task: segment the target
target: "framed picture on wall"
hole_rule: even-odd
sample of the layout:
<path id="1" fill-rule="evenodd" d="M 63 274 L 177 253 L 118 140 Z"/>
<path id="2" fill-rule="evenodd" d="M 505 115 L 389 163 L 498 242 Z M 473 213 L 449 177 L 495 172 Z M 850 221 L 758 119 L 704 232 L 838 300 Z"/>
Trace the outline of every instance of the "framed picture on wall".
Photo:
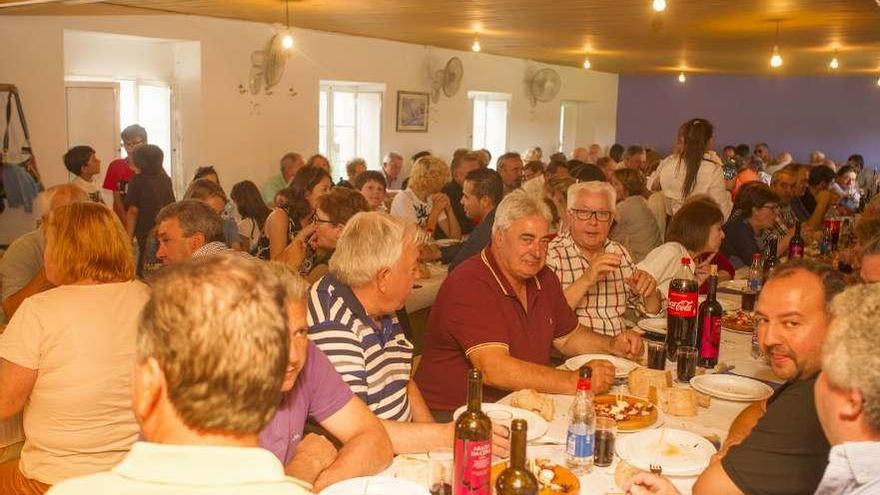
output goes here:
<path id="1" fill-rule="evenodd" d="M 428 132 L 429 97 L 429 93 L 404 91 L 398 91 L 397 106 L 397 123 L 396 128 L 397 132 Z"/>

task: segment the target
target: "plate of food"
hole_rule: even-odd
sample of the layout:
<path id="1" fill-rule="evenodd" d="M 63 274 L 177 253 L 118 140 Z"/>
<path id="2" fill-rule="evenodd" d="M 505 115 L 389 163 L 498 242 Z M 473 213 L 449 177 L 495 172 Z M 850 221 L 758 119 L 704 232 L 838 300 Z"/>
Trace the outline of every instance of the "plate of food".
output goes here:
<path id="1" fill-rule="evenodd" d="M 539 487 L 539 495 L 578 495 L 580 492 L 580 483 L 576 475 L 566 467 L 554 463 L 548 459 L 537 458 L 529 461 L 530 469 L 538 481 Z M 491 485 L 494 491 L 495 483 L 498 477 L 507 467 L 508 463 L 506 461 L 493 464 L 491 472 Z"/>
<path id="2" fill-rule="evenodd" d="M 722 374 L 707 374 L 694 377 L 690 381 L 691 386 L 695 389 L 706 394 L 725 400 L 748 402 L 760 401 L 770 397 L 774 391 L 770 386 L 760 381 L 738 375 Z"/>
<path id="3" fill-rule="evenodd" d="M 661 428 L 642 431 L 634 434 L 618 437 L 616 446 L 618 455 L 625 461 L 637 468 L 648 471 L 652 465 L 660 465 L 664 475 L 681 476 L 694 476 L 703 472 L 708 465 L 711 457 L 716 453 L 716 449 L 709 440 L 694 433 L 682 430 L 665 428 Z"/>
<path id="4" fill-rule="evenodd" d="M 570 358 L 565 363 L 565 367 L 570 370 L 578 370 L 589 361 L 596 360 L 608 360 L 615 368 L 615 378 L 626 378 L 629 372 L 641 365 L 633 361 L 620 357 L 607 354 L 585 354 Z"/>
<path id="5" fill-rule="evenodd" d="M 742 310 L 741 308 L 737 310 L 725 312 L 721 319 L 721 326 L 724 328 L 735 332 L 752 334 L 756 329 L 758 322 L 756 315 L 752 312 Z"/>
<path id="6" fill-rule="evenodd" d="M 345 480 L 327 487 L 318 495 L 350 495 L 354 494 L 373 495 L 386 495 L 390 493 L 397 495 L 429 495 L 429 491 L 422 486 L 406 479 L 377 476 L 373 477 L 361 477 Z"/>
<path id="7" fill-rule="evenodd" d="M 608 417 L 616 421 L 618 430 L 622 432 L 628 432 L 640 430 L 650 427 L 658 421 L 658 412 L 657 407 L 647 400 L 632 396 L 607 394 L 594 397 L 593 401 L 596 416 Z"/>
<path id="8" fill-rule="evenodd" d="M 648 319 L 643 319 L 638 322 L 638 327 L 648 332 L 661 335 L 667 335 L 667 318 L 650 318 Z"/>
<path id="9" fill-rule="evenodd" d="M 538 414 L 532 411 L 498 403 L 482 403 L 482 411 L 488 414 L 493 411 L 504 411 L 508 412 L 512 415 L 511 419 L 524 419 L 528 423 L 527 440 L 532 441 L 538 439 L 546 433 L 548 428 L 548 422 Z M 462 406 L 454 412 L 453 419 L 457 420 L 460 415 L 466 410 L 466 406 Z"/>

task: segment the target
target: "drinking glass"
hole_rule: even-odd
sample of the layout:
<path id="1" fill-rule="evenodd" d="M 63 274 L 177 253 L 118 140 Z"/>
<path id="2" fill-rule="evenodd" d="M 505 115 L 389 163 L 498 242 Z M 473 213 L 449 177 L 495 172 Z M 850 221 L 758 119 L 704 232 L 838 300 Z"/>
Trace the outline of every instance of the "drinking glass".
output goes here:
<path id="1" fill-rule="evenodd" d="M 677 350 L 677 375 L 676 380 L 682 383 L 687 383 L 695 376 L 698 352 L 696 347 L 688 346 L 680 346 Z"/>
<path id="2" fill-rule="evenodd" d="M 453 471 L 453 453 L 452 449 L 437 449 L 429 451 L 428 456 L 429 460 L 428 481 L 428 485 L 431 495 L 452 495 Z"/>
<path id="3" fill-rule="evenodd" d="M 493 425 L 503 426 L 505 428 L 509 430 L 513 418 L 513 414 L 509 411 L 501 409 L 494 409 L 486 412 L 486 414 L 490 419 Z"/>
<path id="4" fill-rule="evenodd" d="M 617 424 L 614 419 L 606 417 L 596 417 L 594 465 L 600 467 L 606 467 L 611 465 L 614 459 L 615 445 L 615 440 L 617 432 Z"/>
<path id="5" fill-rule="evenodd" d="M 666 346 L 665 342 L 660 341 L 646 340 L 647 354 L 647 362 L 648 368 L 658 370 L 665 370 L 666 364 Z"/>

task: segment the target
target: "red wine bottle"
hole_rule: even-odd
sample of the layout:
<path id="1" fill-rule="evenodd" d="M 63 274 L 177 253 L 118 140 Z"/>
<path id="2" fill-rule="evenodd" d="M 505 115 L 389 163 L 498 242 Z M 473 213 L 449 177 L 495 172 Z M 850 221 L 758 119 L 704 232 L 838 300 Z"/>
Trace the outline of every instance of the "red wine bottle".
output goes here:
<path id="1" fill-rule="evenodd" d="M 481 411 L 482 391 L 482 376 L 479 369 L 471 369 L 468 374 L 468 396 L 467 409 L 460 415 L 455 424 L 453 495 L 491 495 L 492 427 L 491 421 L 487 415 Z"/>
<path id="2" fill-rule="evenodd" d="M 697 344 L 699 348 L 698 366 L 705 368 L 714 368 L 717 363 L 720 345 L 721 319 L 723 315 L 723 308 L 717 300 L 717 265 L 711 264 L 708 281 L 708 295 L 706 300 L 699 305 L 698 330 Z"/>

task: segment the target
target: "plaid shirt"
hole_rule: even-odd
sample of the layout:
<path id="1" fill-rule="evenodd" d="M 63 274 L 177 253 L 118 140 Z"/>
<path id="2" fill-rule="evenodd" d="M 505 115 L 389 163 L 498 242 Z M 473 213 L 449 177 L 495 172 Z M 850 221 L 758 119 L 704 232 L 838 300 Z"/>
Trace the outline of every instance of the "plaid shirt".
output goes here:
<path id="1" fill-rule="evenodd" d="M 616 335 L 626 328 L 623 317 L 629 307 L 640 313 L 644 313 L 643 299 L 625 284 L 625 280 L 631 277 L 637 268 L 628 251 L 621 244 L 606 239 L 605 252 L 620 254 L 622 258 L 620 267 L 607 275 L 588 290 L 575 309 L 580 324 L 598 333 L 606 335 Z M 549 245 L 546 263 L 555 273 L 560 280 L 563 288 L 567 288 L 586 272 L 590 267 L 590 263 L 581 253 L 570 234 L 564 234 L 554 239 Z"/>

